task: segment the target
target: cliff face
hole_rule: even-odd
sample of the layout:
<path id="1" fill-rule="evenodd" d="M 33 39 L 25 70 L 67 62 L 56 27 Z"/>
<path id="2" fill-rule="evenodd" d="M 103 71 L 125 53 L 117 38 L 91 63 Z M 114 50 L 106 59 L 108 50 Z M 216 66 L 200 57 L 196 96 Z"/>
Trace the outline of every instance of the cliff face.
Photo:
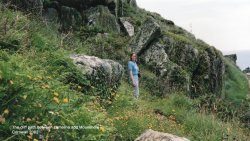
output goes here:
<path id="1" fill-rule="evenodd" d="M 177 91 L 184 91 L 194 97 L 204 94 L 214 94 L 219 95 L 222 93 L 224 68 L 223 57 L 221 53 L 213 47 L 194 37 L 194 36 L 183 29 L 175 25 L 174 22 L 167 20 L 155 13 L 150 13 L 137 7 L 135 0 L 88 0 L 84 1 L 78 0 L 36 0 L 31 2 L 27 0 L 22 1 L 18 0 L 11 0 L 10 3 L 15 5 L 21 9 L 28 11 L 38 7 L 38 13 L 42 13 L 46 18 L 52 20 L 56 19 L 62 25 L 61 30 L 65 31 L 73 29 L 78 30 L 82 27 L 90 29 L 99 29 L 103 32 L 110 33 L 125 34 L 132 35 L 131 40 L 127 43 L 130 49 L 138 54 L 144 66 L 148 66 L 149 69 L 154 72 L 157 77 L 157 82 L 155 85 L 162 90 L 163 95 L 170 92 Z M 129 31 L 124 31 L 129 24 Z M 123 24 L 127 21 L 126 25 Z"/>

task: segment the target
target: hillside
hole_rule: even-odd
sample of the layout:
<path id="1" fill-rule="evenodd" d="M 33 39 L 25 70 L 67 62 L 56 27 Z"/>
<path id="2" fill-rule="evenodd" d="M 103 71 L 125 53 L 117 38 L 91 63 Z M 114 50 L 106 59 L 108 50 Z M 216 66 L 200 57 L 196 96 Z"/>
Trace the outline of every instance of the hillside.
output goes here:
<path id="1" fill-rule="evenodd" d="M 151 13 L 138 7 L 135 0 L 107 0 L 103 1 L 93 0 L 80 1 L 76 0 L 46 0 L 22 1 L 16 0 L 4 1 L 0 6 L 0 113 L 0 140 L 114 140 L 133 140 L 147 129 L 170 133 L 193 140 L 238 140 L 247 141 L 249 137 L 250 101 L 246 99 L 248 93 L 248 84 L 245 76 L 235 64 L 222 56 L 221 52 L 201 40 L 196 38 L 190 33 L 174 24 L 174 22 L 163 18 L 158 13 Z M 142 76 L 140 80 L 140 97 L 137 101 L 132 95 L 132 87 L 128 81 L 127 64 L 130 52 L 136 52 L 139 58 L 141 72 Z M 36 129 L 42 125 L 44 129 Z"/>

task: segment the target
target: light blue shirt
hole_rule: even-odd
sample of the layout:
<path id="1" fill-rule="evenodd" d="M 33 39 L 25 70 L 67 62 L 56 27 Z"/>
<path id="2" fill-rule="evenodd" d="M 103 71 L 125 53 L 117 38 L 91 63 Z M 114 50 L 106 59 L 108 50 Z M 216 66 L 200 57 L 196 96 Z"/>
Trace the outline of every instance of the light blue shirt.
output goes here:
<path id="1" fill-rule="evenodd" d="M 138 75 L 139 71 L 139 69 L 136 63 L 137 62 L 131 61 L 129 61 L 128 64 L 128 70 L 133 72 L 131 73 L 134 75 Z"/>

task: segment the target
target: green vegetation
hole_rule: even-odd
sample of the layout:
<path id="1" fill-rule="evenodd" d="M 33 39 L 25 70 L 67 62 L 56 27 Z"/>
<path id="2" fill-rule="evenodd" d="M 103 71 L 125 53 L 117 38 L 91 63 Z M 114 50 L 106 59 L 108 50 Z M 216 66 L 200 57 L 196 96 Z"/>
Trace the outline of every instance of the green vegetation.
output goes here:
<path id="1" fill-rule="evenodd" d="M 225 59 L 225 81 L 226 79 L 224 88 L 225 94 L 226 99 L 233 102 L 236 106 L 240 104 L 242 100 L 245 100 L 248 93 L 248 80 L 246 76 L 241 72 L 240 72 L 238 67 L 234 65 L 234 63 L 229 60 Z"/>
<path id="2" fill-rule="evenodd" d="M 188 138 L 195 141 L 231 140 L 235 139 L 245 141 L 249 138 L 249 130 L 242 128 L 240 124 L 234 119 L 225 122 L 218 118 L 215 113 L 207 112 L 206 108 L 200 106 L 202 99 L 191 99 L 182 93 L 167 94 L 164 98 L 156 94 L 161 92 L 152 85 L 149 87 L 149 81 L 153 80 L 156 76 L 146 68 L 141 67 L 143 76 L 147 76 L 141 81 L 140 100 L 135 100 L 132 96 L 132 89 L 127 80 L 128 75 L 124 75 L 122 83 L 118 90 L 100 86 L 96 80 L 88 78 L 82 74 L 69 58 L 69 55 L 75 53 L 94 55 L 104 58 L 108 58 L 116 60 L 125 65 L 128 58 L 127 44 L 130 39 L 111 32 L 107 35 L 96 36 L 101 29 L 83 29 L 78 33 L 58 33 L 56 24 L 39 22 L 19 12 L 1 8 L 0 15 L 0 112 L 0 140 L 35 140 L 41 138 L 49 140 L 133 140 L 145 130 L 150 128 L 154 130 L 170 133 Z M 225 90 L 226 98 L 230 101 L 240 102 L 245 94 L 246 90 L 243 75 L 239 74 L 236 67 L 227 62 L 228 70 L 225 75 L 226 79 Z M 61 129 L 41 130 L 36 134 L 16 135 L 12 133 L 13 126 L 23 126 L 21 125 L 54 126 L 78 126 L 91 127 L 91 129 L 81 129 L 77 130 L 67 129 Z M 131 9 L 126 13 L 135 18 L 136 11 Z M 239 91 L 240 97 L 232 95 Z M 139 27 L 139 21 L 136 21 Z"/>
<path id="3" fill-rule="evenodd" d="M 199 108 L 198 107 L 199 100 L 193 100 L 184 95 L 180 93 L 176 93 L 162 99 L 156 96 L 152 96 L 149 92 L 143 88 L 139 91 L 141 91 L 141 96 L 140 100 L 136 100 L 131 96 L 132 90 L 129 85 L 125 82 L 123 82 L 118 92 L 116 99 L 108 109 L 107 109 L 110 119 L 109 119 L 117 130 L 116 135 L 117 140 L 132 140 L 140 135 L 144 130 L 149 129 L 175 134 L 179 136 L 183 136 L 188 138 L 191 140 L 195 140 L 200 141 L 204 140 L 209 141 L 221 140 L 225 139 L 230 140 L 236 139 L 241 140 L 247 140 L 248 136 L 244 135 L 244 129 L 240 128 L 237 122 L 233 122 L 227 123 L 220 121 L 215 115 L 206 113 L 201 111 L 197 112 Z"/>

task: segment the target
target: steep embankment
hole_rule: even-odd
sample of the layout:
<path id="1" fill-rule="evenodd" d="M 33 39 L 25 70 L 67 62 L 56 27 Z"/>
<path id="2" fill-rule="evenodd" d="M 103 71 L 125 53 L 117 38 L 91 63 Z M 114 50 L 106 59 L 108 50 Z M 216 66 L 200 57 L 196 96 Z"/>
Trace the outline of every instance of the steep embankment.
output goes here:
<path id="1" fill-rule="evenodd" d="M 245 95 L 245 84 L 239 70 L 229 62 L 225 62 L 221 53 L 176 25 L 171 21 L 164 19 L 158 14 L 148 12 L 137 7 L 135 0 L 116 1 L 112 0 L 102 1 L 95 0 L 79 1 L 59 0 L 51 1 L 33 0 L 12 0 L 10 5 L 1 5 L 0 14 L 0 51 L 0 125 L 0 140 L 34 140 L 38 139 L 53 140 L 133 140 L 145 130 L 150 128 L 158 131 L 167 132 L 188 138 L 192 140 L 215 140 L 230 139 L 247 140 L 249 137 L 247 129 L 243 128 L 236 122 L 230 121 L 228 117 L 238 121 L 234 111 L 223 105 L 225 100 L 218 97 L 228 90 L 228 103 L 239 95 Z M 127 74 L 121 75 L 127 64 L 128 56 L 131 51 L 136 51 L 140 57 L 142 74 L 141 83 L 141 95 L 139 100 L 135 101 L 131 95 L 132 89 L 127 80 Z M 27 133 L 27 126 L 46 126 L 48 129 L 31 129 L 32 133 Z M 240 115 L 243 122 L 248 121 L 247 115 Z M 229 68 L 224 75 L 224 63 L 228 64 Z M 229 79 L 228 87 L 223 90 L 223 84 Z M 224 117 L 224 122 L 215 116 L 220 114 Z M 81 54 L 98 56 L 100 58 L 85 56 Z M 15 8 L 24 11 L 24 13 L 15 10 Z M 31 12 L 35 14 L 25 14 Z M 198 99 L 189 99 L 194 97 Z"/>

